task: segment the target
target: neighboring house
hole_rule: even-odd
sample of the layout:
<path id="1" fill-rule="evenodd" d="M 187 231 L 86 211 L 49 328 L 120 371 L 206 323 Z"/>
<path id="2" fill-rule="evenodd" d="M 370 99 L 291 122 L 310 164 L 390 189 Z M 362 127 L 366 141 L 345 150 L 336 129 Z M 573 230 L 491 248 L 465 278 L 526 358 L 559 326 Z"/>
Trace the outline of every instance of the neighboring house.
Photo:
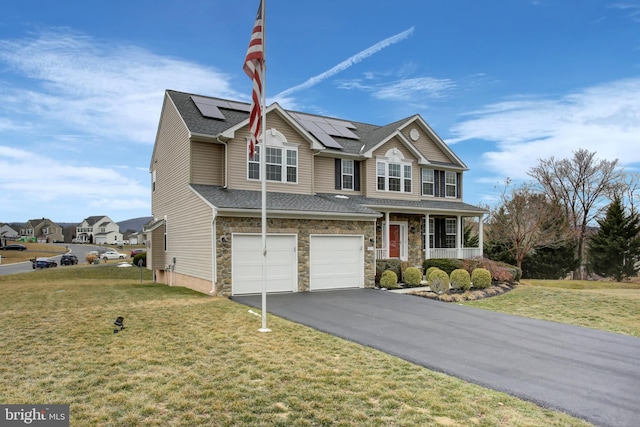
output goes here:
<path id="1" fill-rule="evenodd" d="M 130 245 L 136 245 L 145 244 L 145 233 L 141 231 L 139 232 L 131 233 L 128 237 L 128 241 Z"/>
<path id="2" fill-rule="evenodd" d="M 76 228 L 76 243 L 83 243 L 106 244 L 112 244 L 123 241 L 123 237 L 119 230 L 119 225 L 111 220 L 108 216 L 91 216 L 84 219 Z"/>
<path id="3" fill-rule="evenodd" d="M 266 144 L 258 144 L 254 159 L 249 158 L 248 104 L 168 90 L 165 95 L 150 166 L 154 222 L 147 226 L 148 268 L 154 270 L 156 280 L 222 295 L 256 293 L 261 291 L 261 189 L 259 157 L 266 154 L 267 200 L 267 291 L 272 292 L 293 292 L 326 289 L 374 286 L 376 259 L 398 259 L 418 267 L 427 258 L 469 258 L 482 256 L 482 218 L 486 210 L 463 202 L 464 164 L 418 114 L 384 126 L 379 126 L 285 110 L 275 102 L 266 109 Z M 470 220 L 479 231 L 479 247 L 463 248 L 463 226 Z"/>
<path id="4" fill-rule="evenodd" d="M 45 243 L 64 242 L 63 230 L 62 228 L 49 219 L 43 218 L 41 219 L 33 219 L 28 221 L 24 227 L 20 231 L 20 238 L 33 239 L 38 242 Z"/>
<path id="5" fill-rule="evenodd" d="M 7 244 L 7 241 L 12 241 L 17 239 L 19 235 L 17 231 L 7 224 L 0 223 L 0 246 Z"/>

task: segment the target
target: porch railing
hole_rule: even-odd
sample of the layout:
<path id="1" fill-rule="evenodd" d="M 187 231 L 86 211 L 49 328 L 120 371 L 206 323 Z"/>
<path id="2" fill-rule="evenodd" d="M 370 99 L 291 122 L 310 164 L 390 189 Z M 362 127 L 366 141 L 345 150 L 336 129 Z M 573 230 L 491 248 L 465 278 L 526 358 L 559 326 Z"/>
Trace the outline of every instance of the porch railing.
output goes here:
<path id="1" fill-rule="evenodd" d="M 454 248 L 430 248 L 429 251 L 428 258 L 438 259 L 453 258 L 470 259 L 480 257 L 482 256 L 482 252 L 481 248 L 464 248 L 460 249 Z M 376 259 L 386 259 L 388 258 L 386 249 L 382 248 L 376 248 Z"/>

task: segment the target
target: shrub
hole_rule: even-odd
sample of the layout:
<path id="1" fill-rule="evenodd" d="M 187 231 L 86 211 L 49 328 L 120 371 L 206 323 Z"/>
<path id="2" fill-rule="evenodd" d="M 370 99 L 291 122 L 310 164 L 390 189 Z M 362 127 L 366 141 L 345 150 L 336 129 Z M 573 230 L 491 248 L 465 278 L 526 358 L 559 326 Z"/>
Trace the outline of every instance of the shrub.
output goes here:
<path id="1" fill-rule="evenodd" d="M 454 270 L 462 267 L 462 260 L 454 259 L 427 259 L 423 261 L 423 270 L 427 270 L 431 267 L 437 267 L 442 270 L 449 274 Z"/>
<path id="2" fill-rule="evenodd" d="M 431 280 L 430 279 L 431 273 L 433 273 L 435 271 L 443 271 L 437 267 L 429 267 L 426 271 L 426 272 L 425 276 L 427 281 Z"/>
<path id="3" fill-rule="evenodd" d="M 449 277 L 445 271 L 439 270 L 435 270 L 430 273 L 429 279 L 429 286 L 432 291 L 438 294 L 446 293 L 449 289 Z"/>
<path id="4" fill-rule="evenodd" d="M 385 270 L 382 274 L 381 276 L 380 283 L 381 286 L 387 288 L 397 288 L 398 279 L 397 275 L 394 271 L 390 270 Z"/>
<path id="5" fill-rule="evenodd" d="M 465 291 L 470 289 L 471 284 L 471 280 L 470 275 L 467 270 L 461 269 L 455 269 L 450 275 L 451 288 L 455 289 Z"/>
<path id="6" fill-rule="evenodd" d="M 384 271 L 389 270 L 395 272 L 399 282 L 402 280 L 401 264 L 400 260 L 391 260 L 387 259 L 385 260 L 377 260 L 376 265 L 376 276 L 380 278 Z"/>
<path id="7" fill-rule="evenodd" d="M 86 256 L 86 260 L 88 264 L 92 264 L 94 260 L 98 258 L 98 255 L 92 254 L 87 254 Z"/>
<path id="8" fill-rule="evenodd" d="M 404 275 L 404 281 L 405 285 L 410 286 L 419 286 L 422 281 L 422 272 L 419 268 L 415 267 L 409 267 L 405 270 Z"/>
<path id="9" fill-rule="evenodd" d="M 473 284 L 473 288 L 482 289 L 488 288 L 491 284 L 491 274 L 488 269 L 480 268 L 476 268 L 471 275 L 471 280 Z"/>
<path id="10" fill-rule="evenodd" d="M 507 282 L 511 283 L 519 281 L 522 275 L 522 270 L 510 264 L 504 262 L 492 260 L 487 258 L 479 258 L 481 259 L 467 260 L 463 262 L 463 268 L 469 272 L 471 272 L 477 268 L 482 268 L 487 269 L 490 273 L 493 281 L 502 282 Z"/>

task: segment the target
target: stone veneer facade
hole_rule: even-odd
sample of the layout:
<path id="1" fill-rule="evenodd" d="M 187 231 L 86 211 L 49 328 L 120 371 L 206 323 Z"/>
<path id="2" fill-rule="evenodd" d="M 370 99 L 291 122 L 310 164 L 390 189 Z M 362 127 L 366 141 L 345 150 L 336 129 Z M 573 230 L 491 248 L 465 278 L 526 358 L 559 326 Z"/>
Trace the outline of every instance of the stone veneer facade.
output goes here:
<path id="1" fill-rule="evenodd" d="M 375 267 L 376 225 L 375 220 L 365 221 L 341 220 L 315 220 L 267 218 L 267 233 L 297 234 L 298 243 L 298 292 L 310 291 L 310 235 L 323 234 L 364 235 L 364 287 L 371 288 L 375 286 Z M 217 275 L 216 294 L 221 295 L 231 295 L 232 287 L 232 270 L 231 249 L 233 233 L 261 233 L 261 218 L 222 217 L 218 216 L 216 220 L 217 254 Z M 220 244 L 223 236 L 227 243 Z"/>

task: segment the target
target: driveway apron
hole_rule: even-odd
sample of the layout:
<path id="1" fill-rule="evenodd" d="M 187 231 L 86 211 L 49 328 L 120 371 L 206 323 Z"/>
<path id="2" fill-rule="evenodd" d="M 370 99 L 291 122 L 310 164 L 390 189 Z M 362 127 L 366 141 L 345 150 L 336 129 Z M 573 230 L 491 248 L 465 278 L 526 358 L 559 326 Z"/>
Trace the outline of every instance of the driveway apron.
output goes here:
<path id="1" fill-rule="evenodd" d="M 600 426 L 623 427 L 640 426 L 640 338 L 499 313 L 407 295 L 369 289 L 267 295 L 267 311 L 272 314 L 357 343 L 374 348 L 436 371 L 534 402 L 546 408 L 562 411 Z M 233 296 L 234 301 L 257 308 L 261 308 L 261 295 Z"/>

